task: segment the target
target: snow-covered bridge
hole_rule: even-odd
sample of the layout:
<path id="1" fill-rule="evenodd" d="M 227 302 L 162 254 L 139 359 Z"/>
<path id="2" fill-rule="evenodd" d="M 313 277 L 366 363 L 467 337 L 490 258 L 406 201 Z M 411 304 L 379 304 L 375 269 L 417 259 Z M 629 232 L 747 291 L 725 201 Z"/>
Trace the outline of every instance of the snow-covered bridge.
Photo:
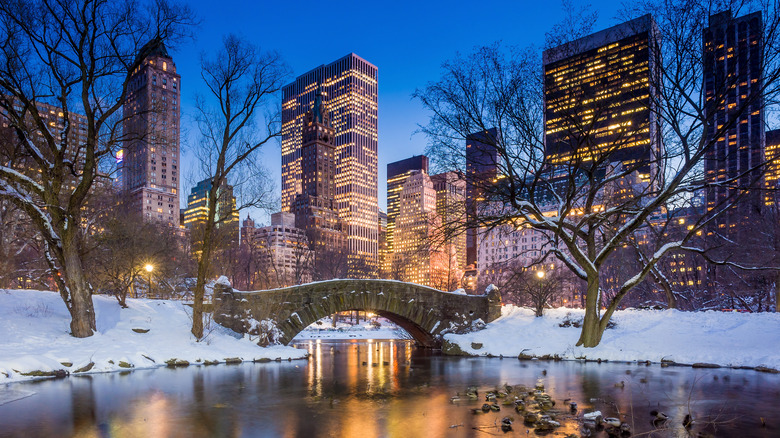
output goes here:
<path id="1" fill-rule="evenodd" d="M 217 322 L 238 332 L 261 335 L 261 344 L 279 343 L 287 344 L 303 329 L 320 319 L 338 312 L 359 310 L 373 312 L 394 322 L 406 330 L 420 345 L 433 348 L 441 345 L 441 335 L 450 332 L 463 332 L 472 330 L 499 317 L 501 313 L 501 298 L 498 290 L 492 287 L 487 294 L 477 296 L 444 292 L 417 284 L 388 280 L 345 279 L 317 282 L 274 290 L 247 292 L 234 291 L 229 285 L 217 284 L 214 290 L 214 317 Z"/>

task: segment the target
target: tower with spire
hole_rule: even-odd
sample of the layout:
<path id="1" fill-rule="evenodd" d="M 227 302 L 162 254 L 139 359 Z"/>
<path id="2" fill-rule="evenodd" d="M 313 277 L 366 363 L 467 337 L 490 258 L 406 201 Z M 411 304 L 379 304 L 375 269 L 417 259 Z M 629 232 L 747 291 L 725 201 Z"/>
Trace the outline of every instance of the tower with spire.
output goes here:
<path id="1" fill-rule="evenodd" d="M 300 193 L 296 195 L 293 207 L 296 227 L 305 230 L 311 247 L 316 254 L 333 253 L 343 254 L 346 250 L 346 238 L 345 227 L 338 214 L 335 198 L 336 192 L 336 156 L 335 133 L 327 107 L 324 103 L 324 94 L 320 83 L 318 83 L 313 106 L 305 116 L 302 134 Z"/>

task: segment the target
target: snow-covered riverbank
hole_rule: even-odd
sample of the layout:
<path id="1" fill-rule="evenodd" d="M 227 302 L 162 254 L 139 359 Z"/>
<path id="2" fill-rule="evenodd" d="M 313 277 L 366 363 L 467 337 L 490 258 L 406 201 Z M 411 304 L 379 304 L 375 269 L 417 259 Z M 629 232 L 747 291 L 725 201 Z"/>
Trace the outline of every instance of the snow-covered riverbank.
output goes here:
<path id="1" fill-rule="evenodd" d="M 383 318 L 378 318 L 379 326 L 375 325 L 370 322 L 364 321 L 355 325 L 344 322 L 338 322 L 336 327 L 332 327 L 332 320 L 329 318 L 323 318 L 322 320 L 309 326 L 295 337 L 293 341 L 301 341 L 321 339 L 323 340 L 334 339 L 361 339 L 383 340 L 396 339 L 412 339 L 409 334 L 391 322 Z"/>
<path id="2" fill-rule="evenodd" d="M 250 337 L 237 334 L 213 323 L 203 341 L 197 343 L 190 333 L 191 310 L 179 301 L 128 299 L 129 309 L 121 309 L 112 297 L 94 296 L 98 333 L 86 340 L 69 336 L 69 315 L 59 295 L 53 292 L 0 290 L 0 383 L 34 379 L 39 372 L 50 373 L 57 371 L 96 373 L 163 366 L 172 359 L 195 365 L 218 363 L 235 360 L 252 361 L 297 359 L 305 357 L 305 350 L 282 346 L 260 348 Z M 582 309 L 549 309 L 543 318 L 535 318 L 529 309 L 505 306 L 502 317 L 488 325 L 485 330 L 461 335 L 448 334 L 444 338 L 468 354 L 516 357 L 520 354 L 534 357 L 555 356 L 565 359 L 660 362 L 664 360 L 688 364 L 700 363 L 780 369 L 780 313 L 751 314 L 741 313 L 657 311 L 633 310 L 615 312 L 613 319 L 615 327 L 607 330 L 600 345 L 590 349 L 575 347 L 580 331 L 576 326 L 583 316 Z M 394 326 L 385 323 L 377 330 L 369 324 L 332 330 L 327 321 L 320 325 L 312 325 L 295 339 L 388 339 L 401 337 Z"/>
<path id="3" fill-rule="evenodd" d="M 485 330 L 461 335 L 445 334 L 445 340 L 457 344 L 466 354 L 516 356 L 522 353 L 533 357 L 558 356 L 564 359 L 584 358 L 594 360 L 659 362 L 666 360 L 684 364 L 705 363 L 737 367 L 742 366 L 780 369 L 780 314 L 774 313 L 693 312 L 640 310 L 617 311 L 613 316 L 614 328 L 607 329 L 600 345 L 594 348 L 575 347 L 581 329 L 566 323 L 576 323 L 584 317 L 584 310 L 563 308 L 546 310 L 543 317 L 535 318 L 531 309 L 504 306 L 501 317 L 487 326 Z"/>
<path id="4" fill-rule="evenodd" d="M 282 346 L 262 348 L 247 336 L 242 336 L 213 323 L 205 339 L 198 343 L 190 333 L 191 321 L 191 309 L 178 301 L 128 299 L 128 309 L 121 309 L 114 297 L 94 296 L 98 332 L 90 338 L 78 339 L 69 335 L 69 314 L 58 293 L 39 291 L 0 290 L 0 383 L 36 378 L 26 373 L 63 371 L 71 373 L 89 368 L 88 373 L 126 370 L 130 368 L 151 368 L 166 365 L 166 361 L 174 359 L 195 365 L 239 359 L 245 361 L 305 358 L 305 350 Z"/>

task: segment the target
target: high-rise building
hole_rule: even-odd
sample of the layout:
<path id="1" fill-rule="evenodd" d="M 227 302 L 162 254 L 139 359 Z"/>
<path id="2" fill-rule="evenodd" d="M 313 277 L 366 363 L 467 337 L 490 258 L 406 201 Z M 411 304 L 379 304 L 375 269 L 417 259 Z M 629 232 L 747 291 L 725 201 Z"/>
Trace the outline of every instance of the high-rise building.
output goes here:
<path id="1" fill-rule="evenodd" d="M 642 181 L 655 181 L 662 147 L 658 117 L 656 91 L 659 57 L 656 50 L 657 28 L 650 14 L 632 20 L 548 50 L 543 52 L 545 109 L 544 118 L 546 156 L 554 175 L 564 175 L 576 168 L 587 168 L 596 163 L 601 166 L 620 162 L 622 169 L 638 172 Z"/>
<path id="2" fill-rule="evenodd" d="M 72 112 L 67 113 L 69 126 L 67 141 L 67 147 L 64 153 L 64 159 L 75 162 L 76 167 L 75 171 L 81 171 L 85 160 L 83 146 L 86 142 L 87 128 L 85 116 Z M 35 109 L 38 115 L 47 126 L 52 138 L 60 139 L 64 131 L 65 123 L 65 114 L 62 108 L 40 102 L 35 102 Z M 0 137 L 8 141 L 3 141 L 0 147 L 12 149 L 16 147 L 17 135 L 10 126 L 8 113 L 0 108 Z M 35 160 L 31 157 L 25 157 L 17 162 L 13 163 L 11 167 L 38 181 L 41 173 Z M 66 171 L 65 180 L 66 184 L 60 189 L 66 191 L 73 191 L 80 180 L 80 178 Z M 32 131 L 30 137 L 34 140 L 40 138 L 43 142 L 43 133 L 37 132 L 29 114 L 30 119 L 28 129 Z M 92 191 L 100 190 L 105 186 L 103 178 L 97 178 L 93 184 Z M 15 101 L 11 103 L 4 103 L 16 107 L 21 112 L 22 108 L 20 103 Z M 41 150 L 45 151 L 49 149 L 40 144 Z"/>
<path id="3" fill-rule="evenodd" d="M 378 259 L 377 200 L 377 146 L 378 142 L 377 125 L 377 67 L 352 53 L 329 64 L 318 67 L 300 76 L 283 88 L 282 117 L 282 211 L 292 211 L 296 196 L 303 192 L 302 170 L 303 135 L 306 115 L 312 107 L 318 90 L 322 91 L 324 103 L 329 110 L 334 134 L 333 144 L 336 151 L 335 202 L 339 217 L 346 223 L 347 241 L 351 276 L 371 276 L 376 273 Z"/>
<path id="4" fill-rule="evenodd" d="M 719 234 L 728 234 L 741 228 L 739 224 L 759 217 L 763 201 L 760 194 L 762 167 L 764 157 L 765 127 L 762 69 L 763 65 L 762 52 L 763 28 L 761 12 L 757 12 L 737 18 L 732 17 L 731 11 L 726 11 L 711 16 L 704 32 L 704 69 L 705 119 L 708 126 L 709 140 L 717 139 L 715 145 L 706 153 L 704 161 L 705 179 L 710 185 L 707 194 L 707 210 L 723 208 L 736 195 L 741 196 L 738 207 L 730 209 L 727 213 L 713 222 Z"/>
<path id="5" fill-rule="evenodd" d="M 780 129 L 776 130 L 767 131 L 765 135 L 765 150 L 764 157 L 767 163 L 767 168 L 764 177 L 766 191 L 764 197 L 764 205 L 768 207 L 776 205 L 780 199 Z"/>
<path id="6" fill-rule="evenodd" d="M 480 203 L 484 195 L 485 189 L 497 178 L 499 169 L 499 159 L 497 146 L 498 132 L 495 127 L 487 130 L 469 134 L 466 139 L 466 173 L 465 177 L 466 187 L 466 219 L 469 226 L 466 235 L 466 264 L 473 264 L 477 263 L 477 240 L 478 228 L 475 223 Z"/>
<path id="7" fill-rule="evenodd" d="M 335 197 L 336 163 L 336 149 L 334 143 L 335 134 L 327 108 L 324 103 L 322 91 L 317 90 L 312 108 L 307 114 L 304 120 L 301 153 L 301 176 L 302 192 L 296 195 L 292 210 L 295 216 L 295 226 L 305 231 L 312 249 L 322 257 L 337 257 L 346 251 L 346 228 L 336 209 Z"/>
<path id="8" fill-rule="evenodd" d="M 413 171 L 404 184 L 400 196 L 400 210 L 396 221 L 395 240 L 391 276 L 401 280 L 443 289 L 449 290 L 451 285 L 447 281 L 447 255 L 442 248 L 441 236 L 436 235 L 440 228 L 441 220 L 436 211 L 436 191 L 430 176 L 424 171 Z"/>
<path id="9" fill-rule="evenodd" d="M 197 183 L 188 197 L 188 206 L 184 213 L 184 220 L 183 225 L 190 230 L 190 234 L 192 241 L 192 251 L 197 254 L 202 250 L 202 233 L 208 217 L 208 204 L 212 183 L 210 178 Z M 239 214 L 236 208 L 236 199 L 233 195 L 233 187 L 225 183 L 217 190 L 217 198 L 215 220 L 215 227 L 221 240 L 220 244 L 225 245 L 237 243 L 238 237 Z"/>
<path id="10" fill-rule="evenodd" d="M 256 228 L 253 219 L 246 219 L 242 227 L 242 245 L 246 245 L 251 251 L 257 263 L 252 283 L 258 287 L 267 288 L 285 287 L 297 284 L 309 283 L 312 279 L 312 270 L 311 266 L 313 255 L 308 239 L 304 230 L 295 227 L 295 217 L 292 213 L 284 212 L 278 212 L 271 215 L 271 226 Z"/>
<path id="11" fill-rule="evenodd" d="M 388 253 L 394 252 L 394 239 L 395 223 L 400 211 L 400 194 L 404 184 L 411 174 L 416 171 L 422 171 L 428 174 L 429 166 L 428 156 L 418 155 L 409 158 L 391 163 L 387 164 L 387 226 L 386 249 Z"/>
<path id="12" fill-rule="evenodd" d="M 388 278 L 388 272 L 386 268 L 387 264 L 386 261 L 388 257 L 387 244 L 387 214 L 380 209 L 378 213 L 378 252 L 380 273 L 379 278 Z"/>
<path id="13" fill-rule="evenodd" d="M 128 83 L 129 89 L 127 99 L 123 107 L 123 126 L 124 144 L 121 168 L 124 190 L 131 209 L 138 212 L 146 220 L 153 220 L 166 223 L 175 228 L 179 228 L 179 168 L 180 100 L 181 82 L 174 63 L 163 43 L 151 42 L 142 48 L 138 56 L 144 59 L 132 73 Z"/>
<path id="14" fill-rule="evenodd" d="M 448 283 L 459 285 L 466 265 L 466 224 L 465 215 L 466 183 L 464 174 L 451 171 L 431 176 L 432 183 L 436 194 L 436 210 L 442 225 L 440 232 L 445 236 L 442 249 L 447 256 Z"/>

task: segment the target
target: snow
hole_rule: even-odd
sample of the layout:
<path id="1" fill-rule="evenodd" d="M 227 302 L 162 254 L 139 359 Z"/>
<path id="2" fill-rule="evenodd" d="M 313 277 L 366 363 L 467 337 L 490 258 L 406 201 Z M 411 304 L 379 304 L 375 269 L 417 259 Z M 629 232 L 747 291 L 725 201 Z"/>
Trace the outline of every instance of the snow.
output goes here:
<path id="1" fill-rule="evenodd" d="M 93 362 L 94 366 L 88 373 L 127 370 L 119 366 L 120 360 L 129 363 L 135 368 L 152 368 L 166 365 L 165 361 L 175 358 L 197 365 L 207 360 L 224 362 L 226 358 L 239 357 L 246 361 L 258 359 L 295 359 L 305 357 L 306 352 L 292 347 L 278 346 L 262 348 L 249 335 L 241 335 L 214 323 L 205 329 L 206 336 L 200 343 L 190 334 L 191 322 L 191 309 L 180 301 L 127 299 L 128 309 L 121 309 L 113 297 L 95 295 L 93 301 L 95 306 L 97 333 L 89 338 L 75 338 L 69 335 L 70 317 L 59 293 L 43 291 L 0 290 L 0 383 L 33 379 L 21 373 L 61 370 L 72 372 Z M 146 333 L 137 333 L 132 329 L 150 330 Z M 73 364 L 68 367 L 62 362 Z"/>
<path id="2" fill-rule="evenodd" d="M 361 324 L 353 325 L 342 321 L 338 322 L 335 328 L 332 325 L 332 320 L 328 317 L 318 321 L 321 324 L 315 323 L 310 325 L 295 337 L 294 341 L 317 339 L 378 339 L 382 340 L 391 339 L 407 339 L 411 336 L 406 332 L 388 320 L 381 318 L 377 318 L 381 326 L 377 327 L 365 321 Z"/>
<path id="3" fill-rule="evenodd" d="M 565 359 L 598 359 L 614 361 L 643 361 L 660 362 L 666 360 L 687 364 L 710 363 L 726 366 L 763 366 L 780 370 L 780 313 L 684 312 L 673 310 L 630 310 L 616 311 L 611 319 L 617 327 L 606 330 L 600 344 L 594 348 L 575 347 L 581 330 L 573 326 L 559 327 L 564 320 L 581 321 L 585 310 L 567 308 L 547 309 L 543 317 L 535 318 L 532 309 L 504 306 L 500 318 L 487 325 L 484 330 L 465 334 L 446 334 L 445 339 L 458 345 L 465 352 L 476 355 L 516 356 L 522 353 L 533 356 L 557 355 Z M 484 345 L 479 349 L 472 348 L 472 343 Z"/>
<path id="4" fill-rule="evenodd" d="M 215 282 L 215 284 L 221 285 L 223 286 L 232 287 L 232 285 L 228 278 L 229 277 L 222 275 L 224 276 L 220 276 Z"/>

